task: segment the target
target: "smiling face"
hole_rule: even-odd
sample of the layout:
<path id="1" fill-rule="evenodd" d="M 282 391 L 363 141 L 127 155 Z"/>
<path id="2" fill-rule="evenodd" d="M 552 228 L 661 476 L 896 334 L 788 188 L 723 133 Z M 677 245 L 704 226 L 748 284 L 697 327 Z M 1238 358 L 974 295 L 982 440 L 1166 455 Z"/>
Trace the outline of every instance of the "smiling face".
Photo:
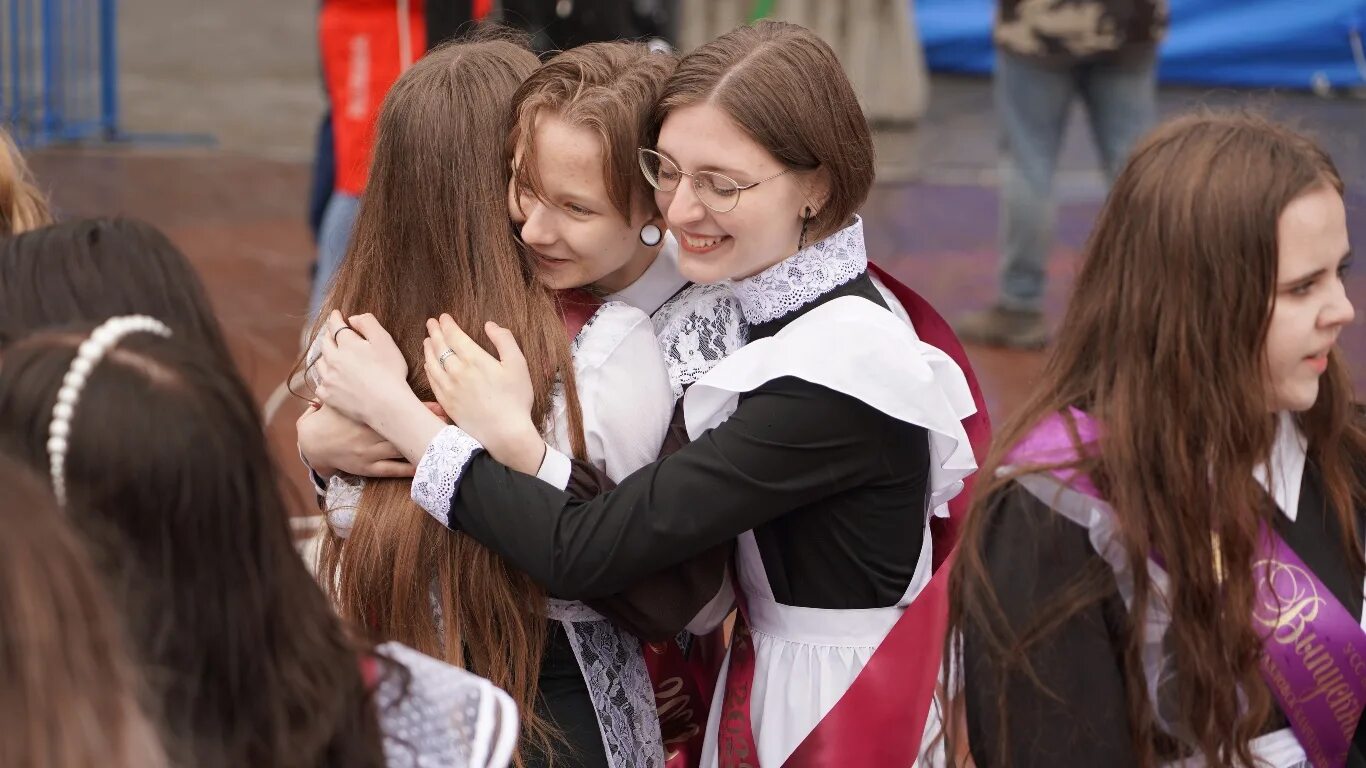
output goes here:
<path id="1" fill-rule="evenodd" d="M 537 117 L 533 136 L 535 160 L 543 195 L 537 195 L 513 182 L 509 203 L 511 217 L 519 226 L 522 239 L 535 253 L 539 276 L 548 287 L 558 290 L 593 285 L 607 292 L 616 292 L 632 284 L 650 266 L 659 249 L 642 244 L 638 236 L 641 227 L 652 220 L 644 205 L 635 205 L 631 221 L 624 218 L 611 201 L 604 173 L 605 161 L 601 138 L 585 126 L 570 124 L 551 112 L 544 112 Z"/>
<path id="2" fill-rule="evenodd" d="M 1328 367 L 1328 355 L 1343 327 L 1352 322 L 1355 314 L 1343 281 L 1350 261 L 1346 213 L 1342 196 L 1328 185 L 1319 185 L 1292 200 L 1279 217 L 1277 231 L 1277 283 L 1265 345 L 1268 384 L 1274 410 L 1304 411 L 1313 406 L 1318 396 L 1321 377 Z"/>
<path id="3" fill-rule="evenodd" d="M 753 276 L 797 252 L 803 208 L 818 209 L 822 197 L 811 174 L 786 173 L 782 163 L 746 133 L 721 109 L 708 101 L 671 111 L 662 124 L 655 149 L 686 173 L 713 171 L 729 177 L 742 187 L 763 180 L 758 185 L 740 192 L 733 210 L 717 214 L 701 202 L 690 178 L 683 175 L 674 191 L 654 193 L 656 201 L 679 244 L 679 270 L 693 282 L 710 283 Z"/>

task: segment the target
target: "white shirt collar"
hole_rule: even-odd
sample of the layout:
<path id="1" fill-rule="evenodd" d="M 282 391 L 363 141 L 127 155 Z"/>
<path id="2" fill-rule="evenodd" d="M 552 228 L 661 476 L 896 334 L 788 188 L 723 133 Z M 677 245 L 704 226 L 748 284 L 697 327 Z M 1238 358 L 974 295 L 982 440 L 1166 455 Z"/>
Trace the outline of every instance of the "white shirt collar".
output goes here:
<path id="1" fill-rule="evenodd" d="M 1254 468 L 1254 476 L 1274 499 L 1282 512 L 1291 522 L 1296 521 L 1307 452 L 1307 442 L 1297 425 L 1294 416 L 1289 412 L 1281 412 L 1278 417 L 1277 431 L 1268 462 Z"/>
<path id="2" fill-rule="evenodd" d="M 804 249 L 752 277 L 730 283 L 747 321 L 752 325 L 766 323 L 783 317 L 810 303 L 826 293 L 856 278 L 867 270 L 868 265 L 861 218 L 856 216 L 851 225 Z"/>
<path id="3" fill-rule="evenodd" d="M 663 246 L 654 261 L 636 281 L 621 290 L 606 297 L 608 301 L 618 301 L 639 309 L 647 314 L 652 315 L 669 299 L 688 283 L 679 271 L 677 263 L 678 243 L 671 233 L 666 233 Z"/>

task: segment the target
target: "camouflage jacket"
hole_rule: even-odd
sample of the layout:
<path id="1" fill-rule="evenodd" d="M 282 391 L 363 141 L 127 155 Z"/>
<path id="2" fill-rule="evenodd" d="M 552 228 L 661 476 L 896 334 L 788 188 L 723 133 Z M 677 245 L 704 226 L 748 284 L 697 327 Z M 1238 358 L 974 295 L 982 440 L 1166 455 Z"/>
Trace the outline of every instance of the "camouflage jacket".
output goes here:
<path id="1" fill-rule="evenodd" d="M 1016 54 L 1067 63 L 1112 57 L 1132 50 L 1153 48 L 1164 36 L 1168 23 L 1167 0 L 998 0 L 993 39 L 998 47 Z"/>

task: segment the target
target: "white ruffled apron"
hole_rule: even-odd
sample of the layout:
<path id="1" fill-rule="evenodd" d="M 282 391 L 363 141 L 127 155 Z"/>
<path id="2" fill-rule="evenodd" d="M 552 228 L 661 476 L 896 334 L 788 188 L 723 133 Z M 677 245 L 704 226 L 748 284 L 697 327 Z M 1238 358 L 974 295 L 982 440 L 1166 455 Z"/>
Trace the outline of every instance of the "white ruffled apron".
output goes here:
<path id="1" fill-rule="evenodd" d="M 738 581 L 746 596 L 751 636 L 755 653 L 755 672 L 751 692 L 750 712 L 761 767 L 780 766 L 845 693 L 907 607 L 930 580 L 931 544 L 928 527 L 913 580 L 897 605 L 884 608 L 837 610 L 785 605 L 774 600 L 753 532 L 740 536 L 737 557 Z M 717 736 L 729 664 L 728 654 L 713 699 L 703 755 L 702 768 L 717 766 Z M 932 707 L 925 731 L 929 736 L 937 732 L 938 716 Z"/>
<path id="2" fill-rule="evenodd" d="M 912 329 L 894 314 L 860 297 L 839 297 L 799 317 L 773 337 L 754 341 L 724 360 L 693 385 L 685 396 L 685 421 L 693 440 L 734 413 L 739 396 L 777 378 L 792 376 L 851 395 L 897 419 L 928 429 L 931 463 L 925 534 L 912 582 L 894 607 L 854 610 L 832 610 L 785 605 L 774 600 L 753 532 L 740 535 L 737 556 L 737 581 L 746 598 L 756 660 L 749 710 L 761 767 L 778 768 L 846 692 L 897 620 L 930 581 L 932 544 L 928 524 L 930 514 L 947 514 L 946 503 L 962 489 L 962 479 L 977 468 L 961 420 L 976 411 L 963 374 L 945 353 L 917 339 Z M 729 654 L 712 702 L 701 768 L 718 766 L 718 739 Z M 937 716 L 932 707 L 926 737 L 937 734 Z"/>

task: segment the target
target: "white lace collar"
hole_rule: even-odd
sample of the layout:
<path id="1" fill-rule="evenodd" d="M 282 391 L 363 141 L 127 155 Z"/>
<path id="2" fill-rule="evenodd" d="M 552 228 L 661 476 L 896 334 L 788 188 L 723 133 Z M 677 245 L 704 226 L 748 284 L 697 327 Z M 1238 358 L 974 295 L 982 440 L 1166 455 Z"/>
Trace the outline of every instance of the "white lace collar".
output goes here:
<path id="1" fill-rule="evenodd" d="M 856 216 L 851 225 L 804 249 L 752 277 L 729 283 L 750 325 L 766 323 L 783 317 L 810 303 L 826 293 L 854 279 L 866 271 L 868 265 L 861 218 Z"/>

